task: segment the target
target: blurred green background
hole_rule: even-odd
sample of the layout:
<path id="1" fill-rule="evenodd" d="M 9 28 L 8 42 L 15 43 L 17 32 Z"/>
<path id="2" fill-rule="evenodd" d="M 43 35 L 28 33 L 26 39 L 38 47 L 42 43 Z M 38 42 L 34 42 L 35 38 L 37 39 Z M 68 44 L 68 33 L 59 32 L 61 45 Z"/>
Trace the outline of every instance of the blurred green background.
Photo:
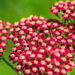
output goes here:
<path id="1" fill-rule="evenodd" d="M 56 2 L 60 0 L 0 0 L 0 19 L 6 21 L 10 21 L 8 22 L 14 23 L 16 21 L 21 21 L 19 20 L 23 17 L 27 17 L 31 15 L 42 16 L 46 18 L 58 18 L 52 14 L 49 13 L 49 8 Z M 18 75 L 14 72 L 15 71 L 11 69 L 6 63 L 1 60 L 0 61 L 0 75 Z M 13 45 L 11 41 L 9 39 L 8 43 L 9 41 L 9 46 L 8 44 L 7 49 L 4 53 L 4 56 L 6 60 L 12 64 L 13 63 L 9 61 L 9 57 L 8 57 L 11 51 L 10 50 L 11 47 L 13 47 Z M 71 68 L 73 69 L 71 73 L 68 74 L 71 75 L 75 75 L 75 71 L 74 73 L 75 69 L 75 68 Z"/>

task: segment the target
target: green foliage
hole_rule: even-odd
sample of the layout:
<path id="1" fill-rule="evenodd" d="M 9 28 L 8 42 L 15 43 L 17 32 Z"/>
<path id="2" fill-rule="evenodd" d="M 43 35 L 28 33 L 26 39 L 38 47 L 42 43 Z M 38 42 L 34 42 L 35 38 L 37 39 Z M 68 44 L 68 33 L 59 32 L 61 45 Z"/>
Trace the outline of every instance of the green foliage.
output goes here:
<path id="1" fill-rule="evenodd" d="M 53 33 L 51 33 L 47 36 L 52 37 L 53 37 Z"/>
<path id="2" fill-rule="evenodd" d="M 58 41 L 57 46 L 60 47 L 61 47 L 61 45 Z"/>
<path id="3" fill-rule="evenodd" d="M 48 57 L 52 56 L 46 53 L 45 56 L 46 58 L 50 58 Z"/>
<path id="4" fill-rule="evenodd" d="M 64 33 L 62 33 L 61 36 L 65 38 L 66 38 L 66 34 Z"/>

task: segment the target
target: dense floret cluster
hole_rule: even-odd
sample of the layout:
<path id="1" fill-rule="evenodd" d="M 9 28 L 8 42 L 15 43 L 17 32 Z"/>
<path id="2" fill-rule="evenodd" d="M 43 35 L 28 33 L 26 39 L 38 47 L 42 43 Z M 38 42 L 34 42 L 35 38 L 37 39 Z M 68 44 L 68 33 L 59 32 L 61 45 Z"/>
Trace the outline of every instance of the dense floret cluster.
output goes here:
<path id="1" fill-rule="evenodd" d="M 17 72 L 21 71 L 23 74 L 24 75 L 67 75 L 67 72 L 72 70 L 71 67 L 75 67 L 75 61 L 74 63 L 75 55 L 75 21 L 74 23 L 75 15 L 75 2 L 73 1 L 60 1 L 56 3 L 50 8 L 50 12 L 60 17 L 61 21 L 59 21 L 55 19 L 47 19 L 43 17 L 33 16 L 31 16 L 27 18 L 22 18 L 20 22 L 16 22 L 13 24 L 8 23 L 10 22 L 5 22 L 1 20 L 0 21 L 0 56 L 3 55 L 3 51 L 6 50 L 7 42 L 5 41 L 11 39 L 14 45 L 11 49 L 12 52 L 10 53 L 9 58 L 12 62 L 17 64 L 15 68 L 16 73 Z"/>
<path id="2" fill-rule="evenodd" d="M 9 39 L 9 34 L 14 31 L 12 29 L 12 24 L 8 23 L 10 22 L 5 22 L 1 20 L 0 21 L 0 55 L 3 55 L 3 51 L 7 50 L 6 49 L 6 47 L 8 43 L 5 41 Z"/>
<path id="3" fill-rule="evenodd" d="M 9 57 L 11 58 L 9 59 L 13 61 L 13 63 L 18 63 L 16 67 L 15 66 L 15 71 L 18 72 L 18 71 L 22 71 L 24 75 L 37 75 L 35 74 L 43 75 L 41 74 L 48 75 L 67 75 L 67 72 L 70 71 L 71 71 L 71 67 L 75 67 L 74 58 L 73 54 L 75 53 L 74 47 L 75 41 L 75 34 L 71 28 L 69 27 L 65 27 L 65 25 L 62 25 L 60 22 L 51 20 L 50 21 L 42 17 L 32 16 L 31 16 L 26 19 L 27 18 L 23 18 L 20 22 L 16 22 L 14 25 L 15 33 L 10 34 L 14 37 L 11 38 L 13 43 L 16 45 L 12 48 L 11 47 L 12 52 Z M 74 28 L 74 27 L 75 26 L 71 27 Z"/>
<path id="4" fill-rule="evenodd" d="M 57 2 L 51 7 L 50 12 L 56 15 L 61 14 L 62 18 L 65 19 L 75 19 L 75 10 L 74 12 L 75 8 L 75 1 L 60 1 L 58 2 Z"/>

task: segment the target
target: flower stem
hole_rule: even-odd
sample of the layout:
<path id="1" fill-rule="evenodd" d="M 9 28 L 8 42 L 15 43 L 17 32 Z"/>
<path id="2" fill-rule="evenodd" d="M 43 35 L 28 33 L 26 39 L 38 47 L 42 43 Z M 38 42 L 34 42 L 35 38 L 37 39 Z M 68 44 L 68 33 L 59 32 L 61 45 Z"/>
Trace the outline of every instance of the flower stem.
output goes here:
<path id="1" fill-rule="evenodd" d="M 12 69 L 14 70 L 14 68 L 2 55 L 2 60 Z"/>
<path id="2" fill-rule="evenodd" d="M 0 56 L 0 59 L 2 59 L 2 56 Z"/>
<path id="3" fill-rule="evenodd" d="M 21 71 L 20 73 L 19 71 L 18 75 L 22 75 Z"/>
<path id="4" fill-rule="evenodd" d="M 3 56 L 0 56 L 0 60 L 1 58 L 10 68 L 14 70 L 14 66 L 9 63 Z M 22 75 L 19 71 L 18 75 Z"/>

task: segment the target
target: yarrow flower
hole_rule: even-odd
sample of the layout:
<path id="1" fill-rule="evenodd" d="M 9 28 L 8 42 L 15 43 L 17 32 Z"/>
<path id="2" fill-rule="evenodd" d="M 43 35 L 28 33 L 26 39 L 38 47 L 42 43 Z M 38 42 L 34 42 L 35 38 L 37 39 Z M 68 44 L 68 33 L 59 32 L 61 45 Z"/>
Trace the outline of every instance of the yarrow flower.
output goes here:
<path id="1" fill-rule="evenodd" d="M 6 49 L 6 45 L 9 44 L 5 41 L 9 39 L 9 34 L 13 31 L 10 31 L 10 30 L 12 26 L 9 22 L 5 22 L 1 20 L 0 21 L 0 55 L 3 55 L 3 51 L 7 50 Z"/>
<path id="2" fill-rule="evenodd" d="M 75 41 L 75 33 L 70 29 L 74 27 L 75 26 L 70 25 L 65 28 L 66 25 L 62 25 L 62 23 L 60 23 L 57 21 L 52 20 L 48 21 L 48 20 L 42 17 L 32 16 L 31 16 L 27 18 L 23 18 L 20 22 L 17 22 L 13 24 L 14 31 L 15 32 L 9 35 L 11 36 L 9 36 L 12 41 L 15 45 L 15 46 L 11 48 L 12 51 L 9 57 L 13 62 L 14 63 L 18 63 L 15 68 L 16 73 L 17 72 L 22 71 L 23 73 L 23 75 L 37 75 L 35 74 L 43 75 L 41 74 L 48 75 L 67 75 L 67 72 L 70 71 L 71 71 L 71 67 L 75 67 L 74 58 L 73 53 L 75 53 L 75 49 L 74 51 L 75 45 L 74 47 Z M 71 26 L 73 27 L 68 27 Z"/>
<path id="3" fill-rule="evenodd" d="M 67 0 L 68 1 L 61 1 L 57 2 L 50 8 L 50 12 L 58 16 L 60 14 L 63 19 L 67 19 L 67 20 L 71 19 L 75 19 L 75 11 L 74 13 L 75 7 L 75 1 L 71 1 Z"/>
<path id="4" fill-rule="evenodd" d="M 20 22 L 16 22 L 13 24 L 8 23 L 10 22 L 5 22 L 1 20 L 0 21 L 0 56 L 3 55 L 3 51 L 7 50 L 6 49 L 7 44 L 6 40 L 12 40 L 12 41 L 15 46 L 11 48 L 11 52 L 12 51 L 9 56 L 9 58 L 12 62 L 13 60 L 13 64 L 17 63 L 16 68 L 15 66 L 15 71 L 17 72 L 21 71 L 23 75 L 67 75 L 68 70 L 69 71 L 72 71 L 71 67 L 75 67 L 75 61 L 74 63 L 75 55 L 75 21 L 74 23 L 75 15 L 75 1 L 60 1 L 56 3 L 50 8 L 50 12 L 54 14 L 59 17 L 60 17 L 61 22 L 55 19 L 47 19 L 43 17 L 33 16 L 31 16 L 27 18 L 22 18 Z"/>

